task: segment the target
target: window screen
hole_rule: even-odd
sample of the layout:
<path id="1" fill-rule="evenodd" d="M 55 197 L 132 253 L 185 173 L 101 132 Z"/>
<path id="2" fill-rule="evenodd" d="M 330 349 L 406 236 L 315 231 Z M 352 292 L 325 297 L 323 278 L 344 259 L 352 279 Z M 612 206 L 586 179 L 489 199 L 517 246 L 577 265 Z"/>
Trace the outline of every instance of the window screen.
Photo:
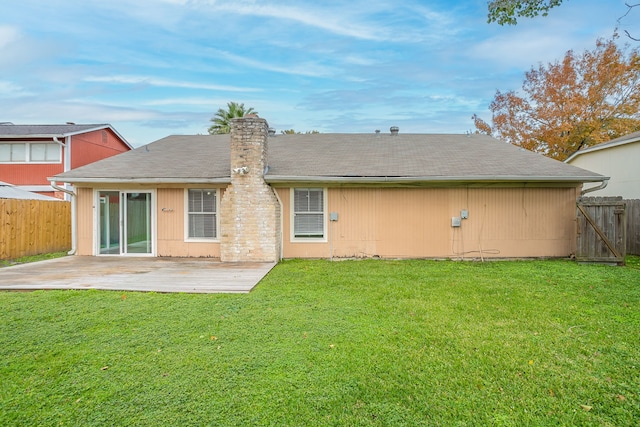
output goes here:
<path id="1" fill-rule="evenodd" d="M 193 238 L 217 238 L 216 219 L 216 190 L 206 189 L 188 189 L 188 237 Z"/>
<path id="2" fill-rule="evenodd" d="M 294 190 L 294 237 L 315 238 L 324 238 L 324 208 L 323 189 L 311 188 L 299 188 Z"/>

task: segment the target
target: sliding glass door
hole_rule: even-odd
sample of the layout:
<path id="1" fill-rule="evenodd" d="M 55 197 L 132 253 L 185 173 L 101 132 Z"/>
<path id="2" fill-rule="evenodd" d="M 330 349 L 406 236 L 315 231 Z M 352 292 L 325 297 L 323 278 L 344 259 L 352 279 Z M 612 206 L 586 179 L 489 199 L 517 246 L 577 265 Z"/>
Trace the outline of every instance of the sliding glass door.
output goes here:
<path id="1" fill-rule="evenodd" d="M 99 254 L 116 254 L 120 255 L 133 254 L 153 254 L 152 235 L 152 192 L 100 191 L 99 196 L 99 250 Z"/>

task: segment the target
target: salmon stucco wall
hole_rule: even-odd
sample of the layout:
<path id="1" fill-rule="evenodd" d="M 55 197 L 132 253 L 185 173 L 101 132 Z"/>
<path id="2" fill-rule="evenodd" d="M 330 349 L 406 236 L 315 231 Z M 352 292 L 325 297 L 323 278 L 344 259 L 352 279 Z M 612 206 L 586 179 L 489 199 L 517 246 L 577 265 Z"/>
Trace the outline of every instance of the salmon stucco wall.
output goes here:
<path id="1" fill-rule="evenodd" d="M 220 258 L 220 245 L 219 240 L 211 241 L 185 241 L 185 221 L 186 217 L 185 206 L 185 188 L 162 188 L 157 190 L 157 256 L 180 257 L 205 257 Z M 218 199 L 220 199 L 222 194 L 222 189 L 218 193 Z M 198 186 L 191 186 L 188 188 L 195 188 Z"/>
<path id="2" fill-rule="evenodd" d="M 76 188 L 77 200 L 76 206 L 77 212 L 77 244 L 76 253 L 79 255 L 93 255 L 93 234 L 94 212 L 94 193 L 92 188 Z"/>
<path id="3" fill-rule="evenodd" d="M 291 239 L 291 188 L 278 188 L 278 194 L 283 204 L 283 258 L 371 257 L 394 258 L 462 258 L 567 257 L 575 252 L 576 228 L 575 202 L 579 193 L 578 188 L 328 188 L 326 215 L 337 212 L 338 220 L 328 222 L 326 239 L 316 242 L 297 242 Z M 468 219 L 461 219 L 461 227 L 452 227 L 452 217 L 460 217 L 462 209 L 468 211 Z"/>
<path id="4" fill-rule="evenodd" d="M 137 189 L 155 189 L 157 198 L 155 215 L 156 227 L 156 256 L 187 257 L 203 257 L 220 258 L 220 244 L 218 240 L 204 241 L 188 241 L 185 237 L 185 188 L 177 186 L 173 188 L 158 188 L 147 186 L 138 186 Z M 94 234 L 97 230 L 95 223 L 95 192 L 93 188 L 81 188 L 76 189 L 77 195 L 77 255 L 94 255 L 96 245 L 94 241 Z M 111 186 L 104 189 L 115 190 L 133 190 L 129 187 Z M 213 186 L 193 185 L 188 188 L 216 188 Z M 224 192 L 224 188 L 217 188 L 219 199 Z"/>

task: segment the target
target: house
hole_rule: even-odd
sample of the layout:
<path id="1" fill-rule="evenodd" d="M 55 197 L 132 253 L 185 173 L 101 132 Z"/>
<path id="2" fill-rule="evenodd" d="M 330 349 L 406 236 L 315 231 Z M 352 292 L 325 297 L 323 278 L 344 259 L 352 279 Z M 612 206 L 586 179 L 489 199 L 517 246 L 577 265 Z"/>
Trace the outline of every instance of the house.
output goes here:
<path id="1" fill-rule="evenodd" d="M 578 151 L 564 161 L 568 164 L 583 168 L 611 177 L 606 187 L 593 192 L 592 196 L 621 196 L 625 199 L 640 199 L 640 131 Z"/>
<path id="2" fill-rule="evenodd" d="M 49 196 L 63 197 L 63 193 L 57 192 L 51 186 L 46 178 L 132 149 L 128 142 L 108 124 L 26 125 L 18 125 L 0 122 L 0 181 L 8 182 L 20 189 Z"/>
<path id="3" fill-rule="evenodd" d="M 78 255 L 136 255 L 182 257 L 210 257 L 224 261 L 273 261 L 284 258 L 380 257 L 385 258 L 414 258 L 565 257 L 574 253 L 576 241 L 576 200 L 584 183 L 600 183 L 607 177 L 538 155 L 484 135 L 453 135 L 401 134 L 395 126 L 391 133 L 278 135 L 258 116 L 233 119 L 231 135 L 170 136 L 134 150 L 49 178 L 55 183 L 72 183 L 77 198 L 74 247 Z"/>

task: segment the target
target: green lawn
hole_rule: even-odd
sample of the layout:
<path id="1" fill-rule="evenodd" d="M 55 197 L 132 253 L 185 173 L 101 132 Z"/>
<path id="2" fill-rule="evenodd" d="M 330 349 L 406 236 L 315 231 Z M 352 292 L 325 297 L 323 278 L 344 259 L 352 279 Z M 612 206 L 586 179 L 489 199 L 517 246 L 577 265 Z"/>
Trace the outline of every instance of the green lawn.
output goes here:
<path id="1" fill-rule="evenodd" d="M 249 295 L 201 295 L 90 291 L 0 292 L 0 425 L 74 425 L 154 425 L 395 426 L 431 425 L 448 426 L 533 426 L 556 425 L 631 426 L 640 419 L 640 260 L 635 256 L 626 267 L 579 265 L 569 261 L 477 262 L 431 261 L 286 261 L 278 265 Z"/>
<path id="2" fill-rule="evenodd" d="M 0 268 L 14 265 L 39 261 L 57 258 L 62 257 L 67 255 L 67 250 L 62 252 L 48 253 L 36 255 L 28 256 L 21 257 L 16 259 L 6 260 L 0 259 Z"/>

